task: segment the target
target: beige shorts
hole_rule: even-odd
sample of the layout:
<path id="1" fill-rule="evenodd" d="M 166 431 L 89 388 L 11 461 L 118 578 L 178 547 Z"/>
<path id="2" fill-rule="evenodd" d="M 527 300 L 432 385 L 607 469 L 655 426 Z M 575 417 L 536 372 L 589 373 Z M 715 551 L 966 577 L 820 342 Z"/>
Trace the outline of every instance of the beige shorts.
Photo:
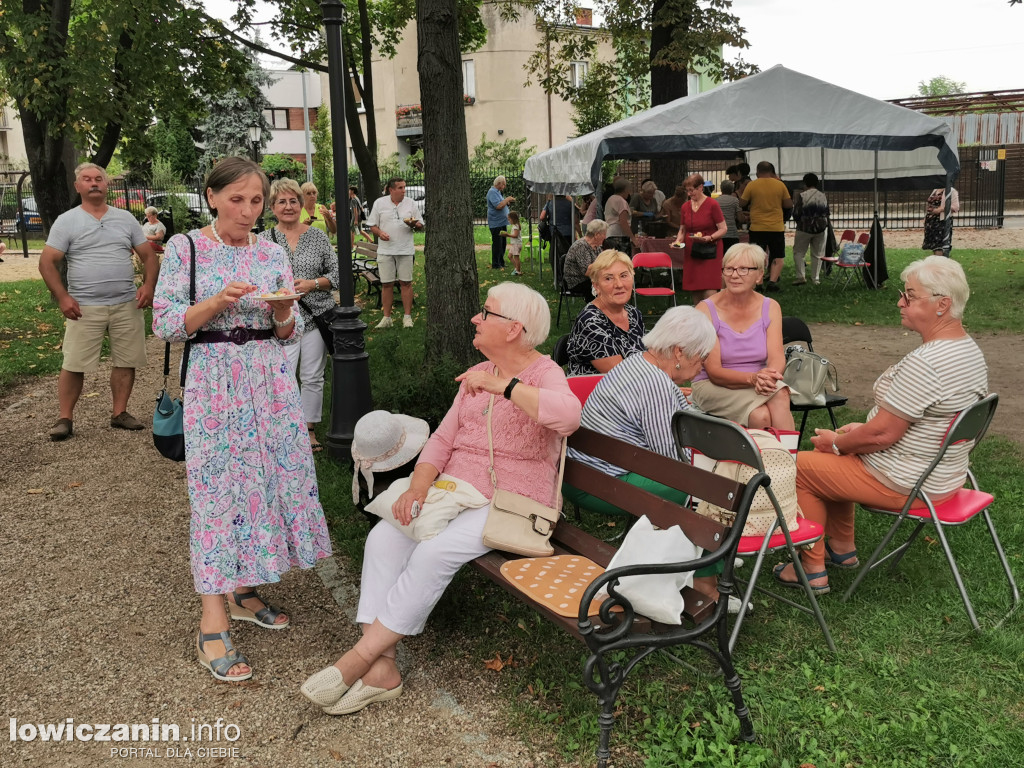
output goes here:
<path id="1" fill-rule="evenodd" d="M 382 255 L 378 253 L 377 258 L 379 276 L 382 283 L 387 284 L 393 283 L 396 279 L 402 282 L 411 283 L 413 279 L 414 255 Z"/>
<path id="2" fill-rule="evenodd" d="M 81 306 L 82 317 L 77 320 L 66 320 L 64 338 L 62 347 L 64 356 L 62 368 L 71 372 L 86 373 L 94 371 L 98 366 L 104 337 L 109 333 L 112 366 L 120 368 L 140 368 L 146 365 L 146 356 L 144 326 L 144 310 L 138 309 L 136 300 L 117 305 L 95 305 Z"/>

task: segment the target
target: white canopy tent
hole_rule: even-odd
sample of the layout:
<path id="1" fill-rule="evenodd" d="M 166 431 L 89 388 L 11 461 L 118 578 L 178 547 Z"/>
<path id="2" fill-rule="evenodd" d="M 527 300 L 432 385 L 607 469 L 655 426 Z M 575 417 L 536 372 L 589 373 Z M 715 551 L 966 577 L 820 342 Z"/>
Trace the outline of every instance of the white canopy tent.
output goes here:
<path id="1" fill-rule="evenodd" d="M 562 194 L 585 194 L 601 187 L 601 162 L 616 159 L 696 158 L 700 157 L 745 158 L 751 166 L 764 159 L 774 163 L 783 181 L 798 181 L 809 170 L 818 174 L 828 189 L 902 189 L 951 187 L 959 173 L 959 159 L 950 128 L 945 122 L 916 111 L 877 100 L 780 66 L 698 95 L 663 104 L 529 158 L 523 177 L 534 192 Z"/>

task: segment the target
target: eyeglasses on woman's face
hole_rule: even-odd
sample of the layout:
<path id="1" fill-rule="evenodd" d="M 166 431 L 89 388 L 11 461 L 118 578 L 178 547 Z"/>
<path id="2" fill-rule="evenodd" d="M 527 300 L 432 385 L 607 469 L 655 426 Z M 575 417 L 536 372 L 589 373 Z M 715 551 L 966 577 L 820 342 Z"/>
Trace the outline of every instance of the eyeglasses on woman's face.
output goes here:
<path id="1" fill-rule="evenodd" d="M 905 291 L 898 291 L 901 302 L 902 301 L 908 306 L 910 306 L 911 302 L 925 298 L 932 297 L 940 297 L 944 295 L 932 293 L 920 295 L 912 295 Z"/>
<path id="2" fill-rule="evenodd" d="M 743 277 L 747 276 L 750 273 L 757 270 L 757 268 L 752 266 L 738 266 L 740 267 L 729 266 L 722 269 L 723 275 L 729 276 L 734 274 Z"/>
<path id="3" fill-rule="evenodd" d="M 507 320 L 511 322 L 520 322 L 512 318 L 488 309 L 486 306 L 481 306 L 480 309 L 481 320 L 486 321 L 489 316 L 491 316 Z M 523 331 L 526 332 L 525 326 L 523 326 Z"/>

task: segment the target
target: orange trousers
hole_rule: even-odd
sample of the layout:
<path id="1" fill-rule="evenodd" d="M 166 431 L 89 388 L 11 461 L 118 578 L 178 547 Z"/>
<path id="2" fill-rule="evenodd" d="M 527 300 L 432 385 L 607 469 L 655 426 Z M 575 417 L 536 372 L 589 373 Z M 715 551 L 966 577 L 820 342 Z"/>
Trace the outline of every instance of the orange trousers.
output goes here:
<path id="1" fill-rule="evenodd" d="M 860 458 L 854 455 L 839 456 L 819 451 L 803 451 L 797 454 L 797 500 L 803 514 L 806 518 L 822 525 L 826 536 L 843 541 L 854 541 L 854 504 L 898 510 L 906 503 L 907 496 L 891 489 L 879 482 L 866 468 Z M 822 539 L 810 550 L 803 551 L 801 556 L 803 566 L 808 575 L 824 571 L 825 547 Z M 911 508 L 920 508 L 926 506 L 917 499 Z"/>

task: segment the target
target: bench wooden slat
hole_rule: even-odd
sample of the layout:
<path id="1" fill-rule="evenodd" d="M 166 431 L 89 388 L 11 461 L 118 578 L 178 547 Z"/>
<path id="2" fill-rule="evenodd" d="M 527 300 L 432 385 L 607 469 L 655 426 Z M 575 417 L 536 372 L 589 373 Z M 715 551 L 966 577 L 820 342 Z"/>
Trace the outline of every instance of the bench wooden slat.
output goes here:
<path id="1" fill-rule="evenodd" d="M 677 524 L 692 542 L 709 551 L 716 551 L 725 537 L 726 527 L 715 521 L 697 514 L 673 502 L 613 477 L 580 462 L 571 459 L 566 462 L 565 481 L 638 517 L 645 514 L 655 526 L 665 529 Z"/>
<path id="2" fill-rule="evenodd" d="M 701 498 L 731 511 L 737 510 L 744 484 L 682 462 L 677 459 L 665 457 L 635 445 L 581 427 L 569 439 L 568 445 L 580 452 L 651 479 L 680 491 L 689 492 L 697 486 L 701 489 Z"/>

